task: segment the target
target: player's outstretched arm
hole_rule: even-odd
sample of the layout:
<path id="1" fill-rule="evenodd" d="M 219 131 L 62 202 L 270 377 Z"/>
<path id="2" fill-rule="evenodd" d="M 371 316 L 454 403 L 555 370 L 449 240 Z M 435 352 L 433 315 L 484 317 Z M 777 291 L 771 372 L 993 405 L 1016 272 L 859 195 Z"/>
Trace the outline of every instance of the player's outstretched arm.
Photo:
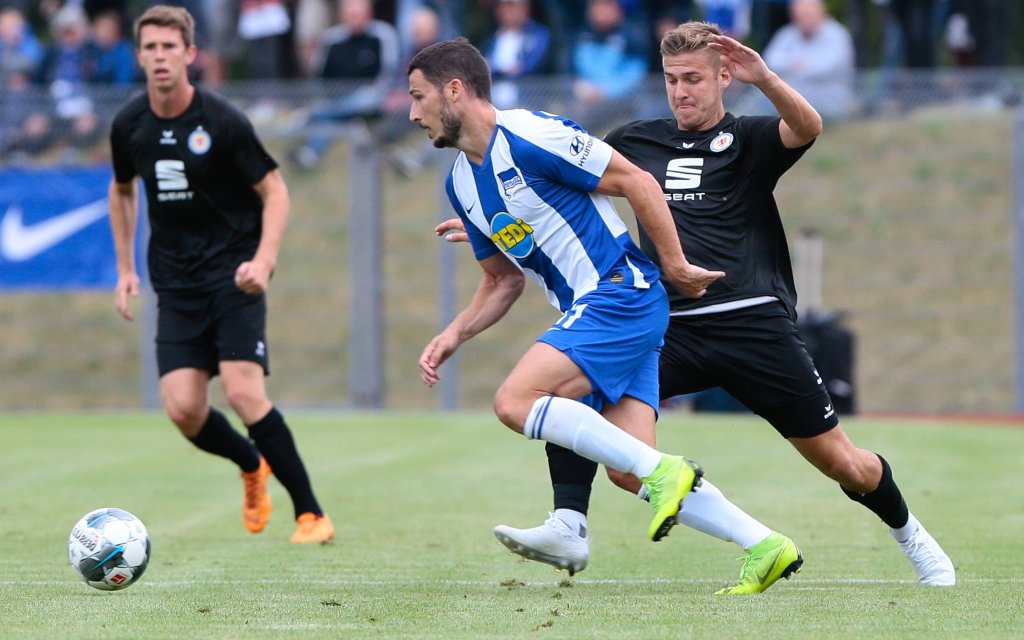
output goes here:
<path id="1" fill-rule="evenodd" d="M 598 185 L 596 191 L 609 195 L 626 197 L 636 217 L 655 245 L 664 276 L 681 294 L 690 297 L 703 297 L 711 283 L 725 275 L 722 271 L 710 271 L 688 262 L 673 220 L 660 186 L 653 176 L 634 165 L 616 151 Z"/>
<path id="2" fill-rule="evenodd" d="M 117 312 L 126 320 L 134 320 L 129 304 L 129 299 L 138 297 L 140 289 L 140 281 L 137 273 L 134 256 L 134 241 L 137 225 L 138 210 L 137 205 L 137 191 L 134 179 L 127 183 L 119 183 L 112 179 L 108 189 L 109 211 L 116 256 L 118 279 L 115 288 L 115 304 Z"/>
<path id="3" fill-rule="evenodd" d="M 432 386 L 440 380 L 439 368 L 456 350 L 463 343 L 499 321 L 519 297 L 524 289 L 525 278 L 522 272 L 503 254 L 498 253 L 478 262 L 485 272 L 469 304 L 440 334 L 430 341 L 421 354 L 419 364 L 421 378 L 426 385 Z"/>
<path id="4" fill-rule="evenodd" d="M 727 36 L 713 36 L 707 46 L 719 52 L 723 63 L 735 79 L 754 85 L 770 100 L 782 118 L 779 129 L 783 144 L 788 148 L 802 147 L 818 136 L 822 130 L 822 118 L 804 97 L 770 70 L 758 52 Z"/>

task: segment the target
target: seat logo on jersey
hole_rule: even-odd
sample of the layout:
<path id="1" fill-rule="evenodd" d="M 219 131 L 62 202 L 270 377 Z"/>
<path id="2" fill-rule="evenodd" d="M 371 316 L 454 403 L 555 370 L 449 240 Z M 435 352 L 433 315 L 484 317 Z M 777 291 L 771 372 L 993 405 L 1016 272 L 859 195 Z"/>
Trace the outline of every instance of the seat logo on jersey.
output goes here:
<path id="1" fill-rule="evenodd" d="M 700 186 L 704 157 L 694 158 L 677 158 L 669 161 L 666 170 L 665 188 L 674 190 L 685 189 L 693 189 Z"/>
<path id="2" fill-rule="evenodd" d="M 178 160 L 163 159 L 155 162 L 155 173 L 159 192 L 156 197 L 160 202 L 190 200 L 193 196 L 193 191 L 187 191 L 189 183 L 185 173 L 185 162 Z"/>
<path id="3" fill-rule="evenodd" d="M 497 174 L 505 194 L 505 198 L 511 198 L 512 193 L 518 188 L 523 186 L 524 182 L 521 176 L 515 167 L 512 167 Z"/>
<path id="4" fill-rule="evenodd" d="M 202 126 L 198 126 L 189 136 L 187 141 L 188 147 L 195 155 L 202 155 L 208 152 L 212 145 L 212 140 L 209 134 L 204 130 Z"/>
<path id="5" fill-rule="evenodd" d="M 733 134 L 726 132 L 720 132 L 712 141 L 709 146 L 711 151 L 717 153 L 725 150 L 733 143 L 734 139 Z"/>
<path id="6" fill-rule="evenodd" d="M 515 218 L 507 212 L 500 212 L 493 217 L 490 222 L 491 236 L 492 241 L 502 250 L 515 258 L 524 259 L 531 253 L 535 245 L 532 227 L 521 219 Z"/>

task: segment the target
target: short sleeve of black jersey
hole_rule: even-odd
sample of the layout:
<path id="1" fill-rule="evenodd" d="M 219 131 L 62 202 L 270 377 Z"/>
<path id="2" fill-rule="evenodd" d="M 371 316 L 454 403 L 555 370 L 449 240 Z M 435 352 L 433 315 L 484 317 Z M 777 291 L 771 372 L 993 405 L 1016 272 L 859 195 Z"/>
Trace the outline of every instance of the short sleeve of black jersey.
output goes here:
<path id="1" fill-rule="evenodd" d="M 230 141 L 233 157 L 243 177 L 251 184 L 255 184 L 259 182 L 271 171 L 278 168 L 278 164 L 271 155 L 267 152 L 247 117 L 239 110 L 225 102 L 226 112 L 225 116 L 230 134 Z"/>
<path id="2" fill-rule="evenodd" d="M 604 141 L 612 147 L 618 149 L 621 142 L 621 138 L 625 130 L 634 124 L 631 122 L 616 128 L 604 136 Z"/>
<path id="3" fill-rule="evenodd" d="M 776 116 L 747 116 L 737 118 L 736 126 L 742 136 L 753 145 L 758 162 L 758 170 L 766 172 L 775 180 L 779 178 L 795 164 L 813 144 L 813 140 L 804 146 L 793 149 L 786 148 L 782 142 L 779 131 L 780 117 Z"/>
<path id="4" fill-rule="evenodd" d="M 141 95 L 132 99 L 117 113 L 112 123 L 110 133 L 111 156 L 115 181 L 119 183 L 127 183 L 133 180 L 137 174 L 131 154 L 130 145 L 130 138 L 133 127 L 140 114 L 140 108 L 143 108 L 145 96 Z"/>

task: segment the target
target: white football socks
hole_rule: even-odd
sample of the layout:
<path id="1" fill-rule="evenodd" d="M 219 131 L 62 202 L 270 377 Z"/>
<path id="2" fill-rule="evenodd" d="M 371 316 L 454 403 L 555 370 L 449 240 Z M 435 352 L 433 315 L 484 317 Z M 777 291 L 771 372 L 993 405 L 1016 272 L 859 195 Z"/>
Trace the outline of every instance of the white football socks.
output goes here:
<path id="1" fill-rule="evenodd" d="M 571 450 L 581 456 L 616 470 L 644 478 L 652 473 L 660 461 L 662 454 L 608 421 L 593 409 L 577 401 L 565 398 L 546 396 L 535 401 L 524 425 L 524 436 L 533 439 L 541 439 Z"/>
<path id="2" fill-rule="evenodd" d="M 735 542 L 745 549 L 749 549 L 762 541 L 772 533 L 770 529 L 729 501 L 719 489 L 706 479 L 702 479 L 702 484 L 686 498 L 677 517 L 678 522 L 696 530 L 728 542 Z"/>
<path id="3" fill-rule="evenodd" d="M 554 511 L 554 515 L 567 525 L 573 532 L 581 537 L 587 537 L 587 516 L 580 512 L 572 509 L 563 508 L 559 508 Z"/>
<path id="4" fill-rule="evenodd" d="M 701 478 L 703 483 L 687 496 L 677 517 L 679 523 L 698 531 L 726 542 L 733 542 L 748 550 L 769 536 L 773 531 L 729 501 L 719 489 L 705 478 Z M 642 487 L 637 495 L 643 500 L 647 497 L 646 487 Z"/>
<path id="5" fill-rule="evenodd" d="M 919 522 L 912 513 L 907 512 L 909 517 L 907 524 L 898 529 L 890 528 L 890 532 L 893 538 L 898 542 L 902 543 L 910 539 L 919 527 Z"/>

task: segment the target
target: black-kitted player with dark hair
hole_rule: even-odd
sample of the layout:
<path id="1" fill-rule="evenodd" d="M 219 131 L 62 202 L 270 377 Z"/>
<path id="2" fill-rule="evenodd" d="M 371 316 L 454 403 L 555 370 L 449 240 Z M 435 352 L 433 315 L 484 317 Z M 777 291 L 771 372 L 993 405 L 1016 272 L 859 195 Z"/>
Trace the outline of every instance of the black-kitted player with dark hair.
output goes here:
<path id="1" fill-rule="evenodd" d="M 265 388 L 268 360 L 265 332 L 267 309 L 265 296 L 290 211 L 289 193 L 275 161 L 269 156 L 245 116 L 222 98 L 191 84 L 186 71 L 196 56 L 193 17 L 183 8 L 158 5 L 147 10 L 135 23 L 136 55 L 147 79 L 147 92 L 130 100 L 117 114 L 110 130 L 114 175 L 110 188 L 110 212 L 118 264 L 118 281 L 115 292 L 117 311 L 130 321 L 129 297 L 138 296 L 140 284 L 134 260 L 134 242 L 137 226 L 137 176 L 145 183 L 151 234 L 148 250 L 149 273 L 159 306 L 156 346 L 161 390 L 168 417 L 196 447 L 237 463 L 244 482 L 243 523 L 253 534 L 264 530 L 272 510 L 265 483 L 272 471 L 293 500 L 297 526 L 291 542 L 326 542 L 333 537 L 334 527 L 314 496 L 309 477 L 284 418 L 268 399 Z M 227 401 L 248 429 L 248 438 L 234 429 L 223 414 L 208 404 L 208 383 L 219 374 Z"/>
<path id="2" fill-rule="evenodd" d="M 660 397 L 665 398 L 721 386 L 772 425 L 815 467 L 839 484 L 845 494 L 877 515 L 888 527 L 923 585 L 948 586 L 955 584 L 955 567 L 938 544 L 909 511 L 884 457 L 854 445 L 840 426 L 829 395 L 795 327 L 796 294 L 787 243 L 773 192 L 779 178 L 795 164 L 821 132 L 822 119 L 806 100 L 769 70 L 757 52 L 722 34 L 714 25 L 690 21 L 669 32 L 660 43 L 667 94 L 674 117 L 634 122 L 612 131 L 605 139 L 614 149 L 659 180 L 689 260 L 708 269 L 723 271 L 727 275 L 711 284 L 703 298 L 686 298 L 670 287 L 670 321 L 660 359 Z M 522 530 L 501 525 L 494 531 L 501 541 L 518 554 L 562 567 L 588 555 L 589 540 L 549 521 L 538 527 Z M 574 520 L 584 522 L 596 466 L 567 450 L 547 445 L 557 510 L 575 511 Z M 763 592 L 779 575 L 764 571 L 785 541 L 768 539 L 749 549 L 738 584 L 719 593 Z M 781 117 L 736 117 L 726 112 L 721 95 L 733 79 L 753 84 L 771 100 Z M 683 503 L 677 521 L 725 540 L 716 508 L 701 513 L 700 489 Z M 613 481 L 629 491 L 643 492 L 636 479 L 608 470 Z M 641 248 L 656 261 L 658 255 L 641 227 Z"/>

